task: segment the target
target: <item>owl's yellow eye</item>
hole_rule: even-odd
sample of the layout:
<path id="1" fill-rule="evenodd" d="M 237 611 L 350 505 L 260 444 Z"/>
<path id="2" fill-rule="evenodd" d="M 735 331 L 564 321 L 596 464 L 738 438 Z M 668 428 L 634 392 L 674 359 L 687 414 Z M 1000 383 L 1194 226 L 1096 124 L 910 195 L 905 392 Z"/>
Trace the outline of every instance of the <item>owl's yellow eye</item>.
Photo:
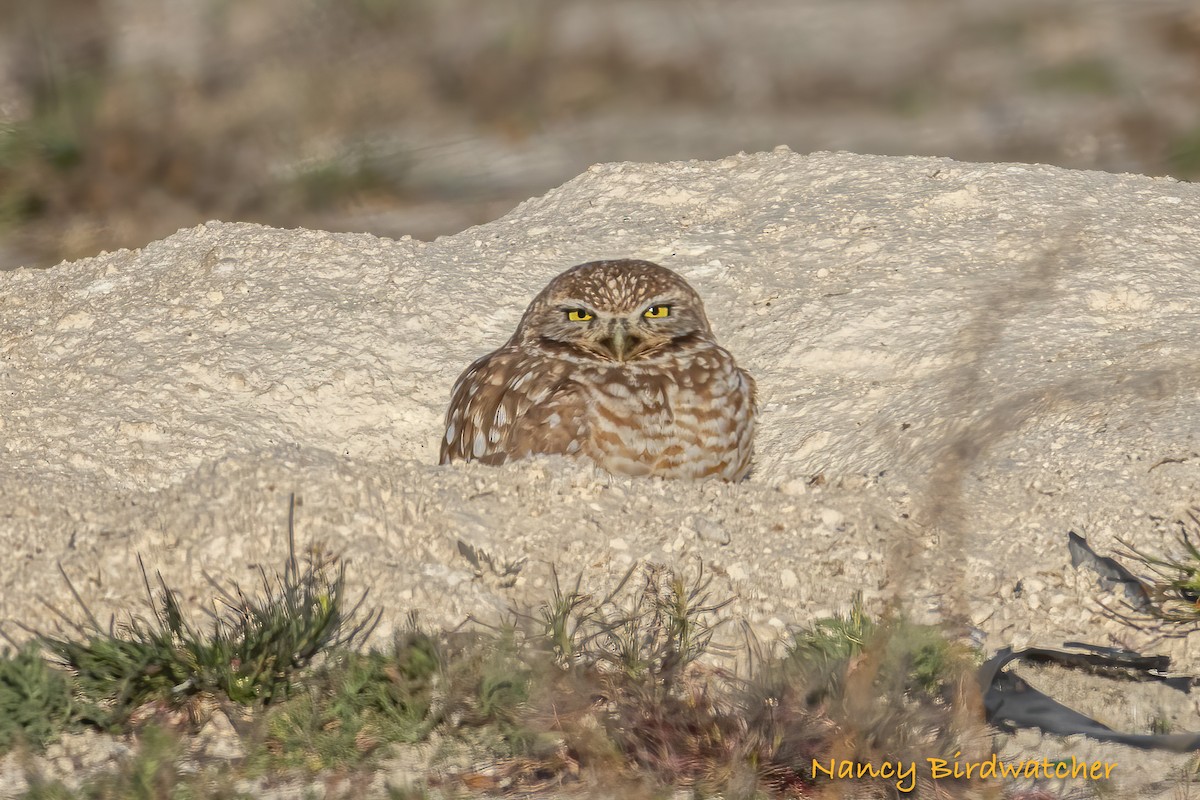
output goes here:
<path id="1" fill-rule="evenodd" d="M 583 309 L 572 309 L 567 312 L 567 317 L 569 321 L 576 322 L 584 322 L 592 320 L 594 315 Z"/>
<path id="2" fill-rule="evenodd" d="M 659 319 L 667 317 L 670 312 L 670 306 L 666 305 L 655 305 L 646 309 L 643 316 L 649 319 Z"/>

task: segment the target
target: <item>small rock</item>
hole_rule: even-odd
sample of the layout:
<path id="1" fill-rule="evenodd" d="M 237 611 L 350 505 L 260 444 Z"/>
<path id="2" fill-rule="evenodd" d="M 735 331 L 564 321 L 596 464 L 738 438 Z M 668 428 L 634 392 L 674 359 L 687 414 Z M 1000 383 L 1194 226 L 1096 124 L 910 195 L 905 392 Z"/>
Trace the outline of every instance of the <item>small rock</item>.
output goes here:
<path id="1" fill-rule="evenodd" d="M 970 618 L 973 625 L 978 626 L 992 617 L 995 612 L 995 608 L 981 607 L 972 611 Z"/>
<path id="2" fill-rule="evenodd" d="M 702 540 L 718 544 L 722 546 L 730 544 L 731 538 L 729 532 L 721 525 L 706 517 L 695 516 L 691 517 L 691 526 Z"/>
<path id="3" fill-rule="evenodd" d="M 801 496 L 806 494 L 808 490 L 807 482 L 799 478 L 792 478 L 780 484 L 778 488 L 781 493 L 787 496 Z"/>
<path id="4" fill-rule="evenodd" d="M 245 758 L 245 751 L 238 733 L 225 713 L 218 709 L 201 729 L 197 737 L 197 743 L 202 752 L 208 757 L 221 760 L 233 760 Z"/>
<path id="5" fill-rule="evenodd" d="M 833 509 L 823 509 L 820 513 L 820 517 L 822 525 L 833 530 L 838 530 L 844 523 L 844 515 Z"/>

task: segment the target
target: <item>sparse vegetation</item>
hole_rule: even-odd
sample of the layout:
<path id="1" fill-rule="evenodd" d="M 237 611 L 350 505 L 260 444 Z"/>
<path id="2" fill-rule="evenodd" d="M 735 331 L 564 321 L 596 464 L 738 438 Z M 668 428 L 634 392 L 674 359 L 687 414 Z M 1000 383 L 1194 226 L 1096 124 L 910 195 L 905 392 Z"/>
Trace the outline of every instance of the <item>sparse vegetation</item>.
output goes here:
<path id="1" fill-rule="evenodd" d="M 289 695 L 295 675 L 324 650 L 350 645 L 359 640 L 378 617 L 374 612 L 355 625 L 353 620 L 365 597 L 347 611 L 343 603 L 345 574 L 342 566 L 331 574 L 331 566 L 318 559 L 309 561 L 302 572 L 293 556 L 273 583 L 264 573 L 261 597 L 250 597 L 238 587 L 224 597 L 225 611 L 213 613 L 211 629 L 206 633 L 193 626 L 176 593 L 159 578 L 157 597 L 146 580 L 147 593 L 154 613 L 151 619 L 131 615 L 124 623 L 104 629 L 89 612 L 84 623 L 70 623 L 79 638 L 39 635 L 51 656 L 70 671 L 79 700 L 74 718 L 108 731 L 126 723 L 134 711 L 151 701 L 176 706 L 204 693 L 217 694 L 241 705 L 269 704 Z"/>
<path id="2" fill-rule="evenodd" d="M 210 583 L 221 596 L 224 609 L 208 611 L 211 623 L 206 632 L 191 622 L 192 612 L 181 605 L 180 596 L 157 575 L 158 591 L 154 591 L 139 558 L 152 617 L 131 614 L 123 623 L 102 627 L 64 573 L 64 578 L 83 611 L 82 623 L 53 608 L 75 636 L 56 635 L 35 631 L 36 643 L 0 661 L 0 709 L 9 711 L 0 724 L 0 744 L 10 744 L 19 737 L 42 744 L 70 723 L 111 731 L 126 730 L 135 712 L 150 704 L 176 709 L 203 696 L 217 696 L 242 706 L 266 706 L 291 694 L 298 675 L 322 652 L 351 650 L 367 637 L 379 617 L 378 610 L 361 614 L 365 593 L 352 605 L 345 600 L 345 566 L 315 550 L 308 553 L 302 570 L 294 549 L 294 501 L 289 513 L 289 557 L 282 572 L 271 579 L 262 571 L 262 594 L 250 597 L 236 583 L 229 592 L 210 579 Z M 44 648 L 58 671 L 49 668 L 36 652 Z"/>
<path id="3" fill-rule="evenodd" d="M 714 602 L 702 570 L 690 580 L 661 566 L 630 570 L 612 591 L 598 598 L 581 591 L 580 577 L 565 589 L 556 579 L 547 602 L 499 627 L 434 634 L 422 631 L 414 620 L 387 650 L 356 648 L 368 623 L 350 624 L 362 601 L 344 612 L 344 571 L 316 558 L 301 570 L 293 557 L 275 582 L 264 578 L 261 596 L 249 599 L 236 587 L 206 633 L 189 623 L 177 595 L 159 577 L 152 619 L 134 618 L 105 632 L 91 616 L 73 627 L 79 638 L 43 637 L 51 664 L 30 646 L 0 664 L 3 687 L 18 687 L 0 698 L 17 710 L 5 741 L 44 744 L 70 724 L 135 738 L 137 753 L 116 770 L 88 778 L 78 790 L 32 776 L 28 798 L 238 797 L 235 780 L 277 775 L 368 774 L 394 743 L 423 742 L 435 734 L 489 767 L 459 768 L 431 781 L 452 789 L 532 790 L 602 775 L 634 785 L 683 786 L 734 797 L 804 793 L 824 780 L 810 768 L 814 758 L 876 761 L 968 749 L 976 720 L 961 711 L 974 664 L 970 652 L 948 642 L 933 628 L 868 617 L 860 602 L 843 618 L 822 620 L 798 632 L 783 654 L 758 657 L 743 678 L 702 662 L 726 602 Z M 180 708 L 202 697 L 248 706 L 251 732 L 237 769 L 219 769 L 202 754 L 181 749 L 181 737 L 195 730 L 197 717 L 142 710 Z"/>
<path id="4" fill-rule="evenodd" d="M 776 670 L 781 697 L 796 698 L 803 693 L 808 707 L 797 706 L 796 711 L 822 709 L 821 725 L 839 730 L 841 757 L 868 764 L 899 760 L 907 762 L 930 757 L 952 758 L 955 752 L 983 755 L 987 747 L 982 742 L 982 714 L 975 675 L 980 661 L 978 652 L 948 640 L 938 628 L 912 623 L 901 617 L 869 618 L 860 600 L 856 601 L 847 617 L 822 620 L 794 636 L 787 659 Z"/>
<path id="5" fill-rule="evenodd" d="M 1167 622 L 1193 626 L 1200 625 L 1200 549 L 1193 540 L 1194 535 L 1200 534 L 1200 509 L 1189 509 L 1179 521 L 1179 540 L 1183 550 L 1183 556 L 1167 556 L 1152 554 L 1129 545 L 1125 545 L 1130 557 L 1140 562 L 1157 577 L 1149 584 L 1150 614 Z"/>

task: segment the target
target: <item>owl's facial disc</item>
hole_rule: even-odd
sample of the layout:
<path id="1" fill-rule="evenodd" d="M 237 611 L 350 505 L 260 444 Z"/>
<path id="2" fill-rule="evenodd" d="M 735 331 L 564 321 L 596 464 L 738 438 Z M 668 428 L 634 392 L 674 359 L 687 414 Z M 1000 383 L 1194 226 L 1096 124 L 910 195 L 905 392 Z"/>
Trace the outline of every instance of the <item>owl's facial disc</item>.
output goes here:
<path id="1" fill-rule="evenodd" d="M 596 309 L 580 304 L 564 304 L 554 311 L 566 325 L 559 329 L 562 335 L 554 338 L 563 343 L 571 345 L 588 356 L 606 361 L 626 362 L 649 356 L 679 336 L 688 334 L 693 329 L 687 324 L 686 315 L 672 318 L 673 304 L 663 299 L 657 298 L 630 308 L 618 309 Z"/>
<path id="2" fill-rule="evenodd" d="M 613 363 L 652 362 L 680 347 L 696 341 L 714 341 L 700 298 L 680 275 L 650 262 L 634 260 L 594 261 L 566 270 L 549 283 L 529 305 L 511 341 L 515 344 L 530 346 L 576 360 Z"/>

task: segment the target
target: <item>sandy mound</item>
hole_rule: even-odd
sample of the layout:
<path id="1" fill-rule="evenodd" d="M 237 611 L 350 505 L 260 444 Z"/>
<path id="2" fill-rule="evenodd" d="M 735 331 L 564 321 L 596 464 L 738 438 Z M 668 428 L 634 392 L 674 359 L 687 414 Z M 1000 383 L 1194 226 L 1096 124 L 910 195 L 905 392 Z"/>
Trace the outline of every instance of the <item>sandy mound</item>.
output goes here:
<path id="1" fill-rule="evenodd" d="M 843 610 L 860 589 L 876 609 L 893 597 L 918 618 L 952 616 L 976 626 L 986 648 L 1073 639 L 1170 653 L 1181 669 L 1200 671 L 1200 656 L 1189 638 L 1166 642 L 1103 617 L 1095 574 L 1071 566 L 1066 543 L 1069 529 L 1110 553 L 1120 537 L 1157 552 L 1177 552 L 1175 516 L 1200 497 L 1200 399 L 1194 349 L 1199 337 L 1200 188 L 1175 181 L 1049 168 L 781 151 L 704 163 L 602 165 L 491 224 L 430 243 L 213 222 L 132 252 L 0 275 L 0 619 L 50 624 L 39 596 L 69 607 L 59 562 L 95 611 L 105 615 L 143 602 L 135 554 L 195 598 L 212 596 L 203 574 L 250 581 L 256 564 L 275 569 L 286 550 L 287 494 L 297 492 L 300 542 L 318 540 L 350 562 L 351 579 L 385 609 L 383 636 L 416 607 L 426 622 L 450 624 L 544 594 L 550 563 L 599 587 L 640 558 L 707 569 L 717 576 L 714 591 L 739 597 L 727 612 L 765 636 L 816 615 Z M 740 486 L 615 479 L 551 458 L 503 468 L 434 466 L 450 384 L 469 361 L 505 340 L 536 290 L 567 265 L 604 257 L 645 257 L 681 272 L 704 297 L 717 337 L 758 380 L 762 421 L 754 474 Z"/>

